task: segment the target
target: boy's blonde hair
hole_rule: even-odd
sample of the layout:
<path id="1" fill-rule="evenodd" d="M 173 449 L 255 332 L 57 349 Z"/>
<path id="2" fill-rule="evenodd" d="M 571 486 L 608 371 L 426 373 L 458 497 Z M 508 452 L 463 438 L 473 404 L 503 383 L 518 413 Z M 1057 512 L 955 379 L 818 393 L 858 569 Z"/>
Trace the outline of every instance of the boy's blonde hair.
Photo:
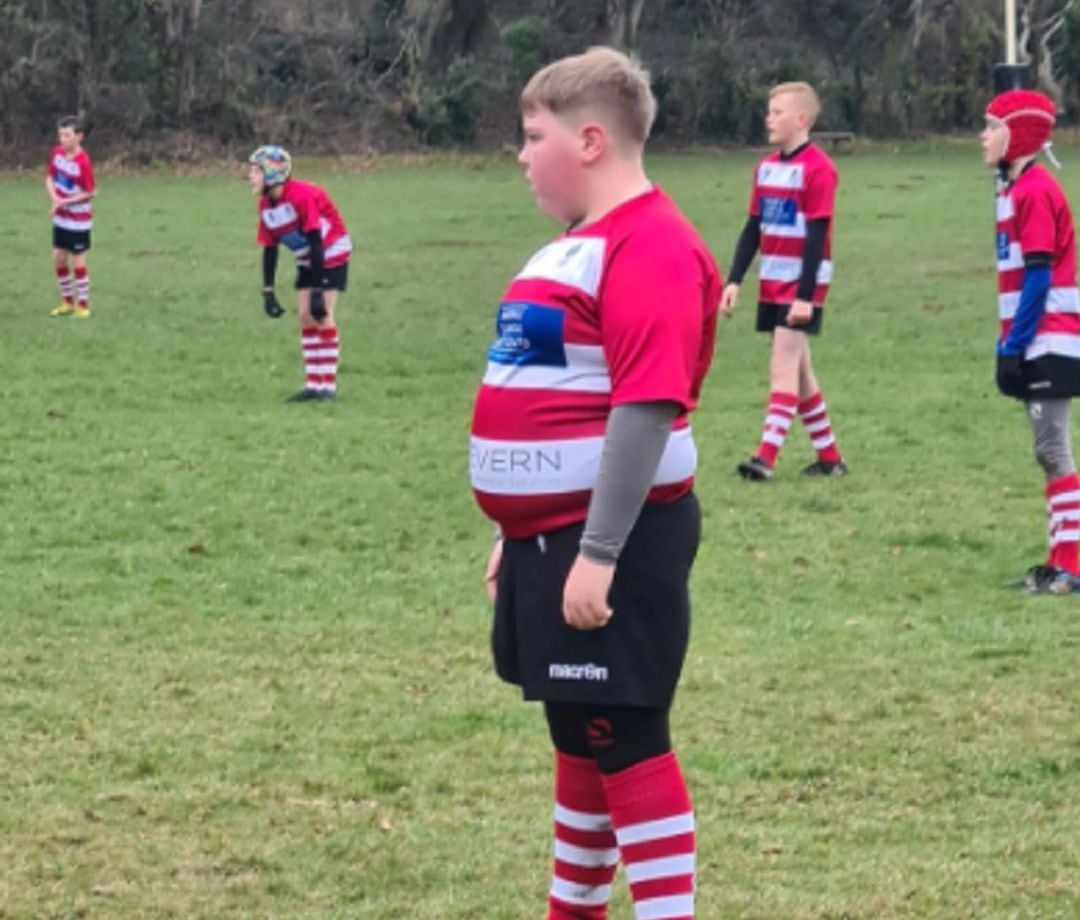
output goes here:
<path id="1" fill-rule="evenodd" d="M 808 114 L 811 126 L 813 125 L 821 111 L 821 105 L 819 97 L 815 90 L 808 82 L 786 82 L 774 86 L 770 91 L 769 96 L 770 100 L 779 95 L 791 95 L 797 98 L 797 104 L 801 110 Z"/>
<path id="2" fill-rule="evenodd" d="M 656 114 L 656 101 L 651 90 L 649 72 L 635 59 L 610 47 L 596 46 L 581 54 L 564 58 L 547 65 L 532 76 L 522 91 L 520 102 L 522 111 L 527 113 L 544 108 L 559 116 L 587 109 L 599 110 L 607 119 L 606 124 L 618 138 L 643 146 L 650 133 Z"/>

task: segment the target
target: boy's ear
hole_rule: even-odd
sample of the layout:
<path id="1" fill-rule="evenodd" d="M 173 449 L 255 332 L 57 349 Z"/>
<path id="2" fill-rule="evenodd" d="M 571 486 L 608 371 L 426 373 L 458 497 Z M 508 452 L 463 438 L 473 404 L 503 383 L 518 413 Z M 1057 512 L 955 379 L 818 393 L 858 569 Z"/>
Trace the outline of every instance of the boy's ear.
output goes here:
<path id="1" fill-rule="evenodd" d="M 587 122 L 579 130 L 582 160 L 585 165 L 591 165 L 603 155 L 610 140 L 603 126 L 595 122 Z"/>

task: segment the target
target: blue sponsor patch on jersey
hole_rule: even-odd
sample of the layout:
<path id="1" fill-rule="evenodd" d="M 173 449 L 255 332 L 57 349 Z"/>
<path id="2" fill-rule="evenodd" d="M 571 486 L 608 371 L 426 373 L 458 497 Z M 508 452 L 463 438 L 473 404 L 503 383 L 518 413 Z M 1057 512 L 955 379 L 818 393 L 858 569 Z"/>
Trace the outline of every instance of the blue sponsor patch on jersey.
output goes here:
<path id="1" fill-rule="evenodd" d="M 491 362 L 504 365 L 525 365 L 565 367 L 567 363 L 564 342 L 564 330 L 565 316 L 561 309 L 524 302 L 503 302 L 499 308 L 496 321 L 497 338 L 489 350 L 488 358 Z"/>
<path id="2" fill-rule="evenodd" d="M 1010 252 L 1010 241 L 1008 232 L 1004 230 L 997 231 L 997 257 L 999 261 L 1004 261 L 1008 260 Z"/>
<path id="3" fill-rule="evenodd" d="M 73 191 L 76 185 L 75 178 L 64 173 L 59 172 L 54 181 L 57 186 L 63 190 L 68 191 Z"/>
<path id="4" fill-rule="evenodd" d="M 797 205 L 794 198 L 762 196 L 759 203 L 762 224 L 795 227 L 797 218 Z"/>

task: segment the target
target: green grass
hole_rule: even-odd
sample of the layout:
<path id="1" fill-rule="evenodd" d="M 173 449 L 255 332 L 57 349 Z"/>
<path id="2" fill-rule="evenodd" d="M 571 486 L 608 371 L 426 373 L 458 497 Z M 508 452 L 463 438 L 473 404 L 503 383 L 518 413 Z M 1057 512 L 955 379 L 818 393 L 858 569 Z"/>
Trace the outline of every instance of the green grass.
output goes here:
<path id="1" fill-rule="evenodd" d="M 301 378 L 295 321 L 262 317 L 253 205 L 241 176 L 102 175 L 91 267 L 96 311 L 91 321 L 54 320 L 45 197 L 38 176 L 6 176 L 0 240 L 5 252 L 0 585 L 0 917 L 332 917 L 515 920 L 543 915 L 550 843 L 550 755 L 541 716 L 490 673 L 481 573 L 490 533 L 468 494 L 465 451 L 471 403 L 502 287 L 524 258 L 551 234 L 509 159 L 398 164 L 363 172 L 310 162 L 299 170 L 331 188 L 359 246 L 342 315 L 342 401 L 328 406 L 282 406 Z M 811 455 L 803 433 L 794 432 L 775 481 L 763 488 L 738 481 L 732 469 L 756 444 L 766 388 L 767 342 L 752 332 L 752 295 L 720 333 L 713 372 L 696 422 L 706 534 L 695 574 L 695 635 L 673 718 L 699 818 L 701 918 L 1071 918 L 1080 915 L 1080 601 L 1022 598 L 997 587 L 1043 553 L 1042 487 L 1021 410 L 993 392 L 994 288 L 990 182 L 974 145 L 874 151 L 842 158 L 834 293 L 814 357 L 853 476 L 809 483 L 795 475 Z M 688 211 L 726 265 L 743 218 L 752 155 L 657 157 L 651 172 Z M 1080 206 L 1080 179 L 1069 169 L 1062 181 Z M 621 885 L 612 917 L 631 916 Z"/>

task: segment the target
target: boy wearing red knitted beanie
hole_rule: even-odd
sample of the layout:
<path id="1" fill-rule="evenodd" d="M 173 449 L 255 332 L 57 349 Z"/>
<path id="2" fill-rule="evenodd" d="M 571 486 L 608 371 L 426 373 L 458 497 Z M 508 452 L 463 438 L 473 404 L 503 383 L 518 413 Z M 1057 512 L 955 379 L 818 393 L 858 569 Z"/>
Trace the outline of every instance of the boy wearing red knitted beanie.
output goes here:
<path id="1" fill-rule="evenodd" d="M 986 109 L 986 126 L 981 135 L 985 163 L 1000 170 L 996 239 L 1001 332 L 997 347 L 997 386 L 1003 394 L 1024 401 L 1032 432 L 1036 458 L 1045 473 L 1050 552 L 1045 563 L 1032 566 L 1019 584 L 1032 593 L 1070 594 L 1080 589 L 1080 482 L 1072 454 L 1069 421 L 1071 398 L 1080 394 L 1080 295 L 1078 291 L 1074 224 L 1069 205 L 1057 181 L 1036 160 L 1037 153 L 1047 146 L 1057 112 L 1051 99 L 1035 91 L 1014 90 L 997 95 Z"/>

